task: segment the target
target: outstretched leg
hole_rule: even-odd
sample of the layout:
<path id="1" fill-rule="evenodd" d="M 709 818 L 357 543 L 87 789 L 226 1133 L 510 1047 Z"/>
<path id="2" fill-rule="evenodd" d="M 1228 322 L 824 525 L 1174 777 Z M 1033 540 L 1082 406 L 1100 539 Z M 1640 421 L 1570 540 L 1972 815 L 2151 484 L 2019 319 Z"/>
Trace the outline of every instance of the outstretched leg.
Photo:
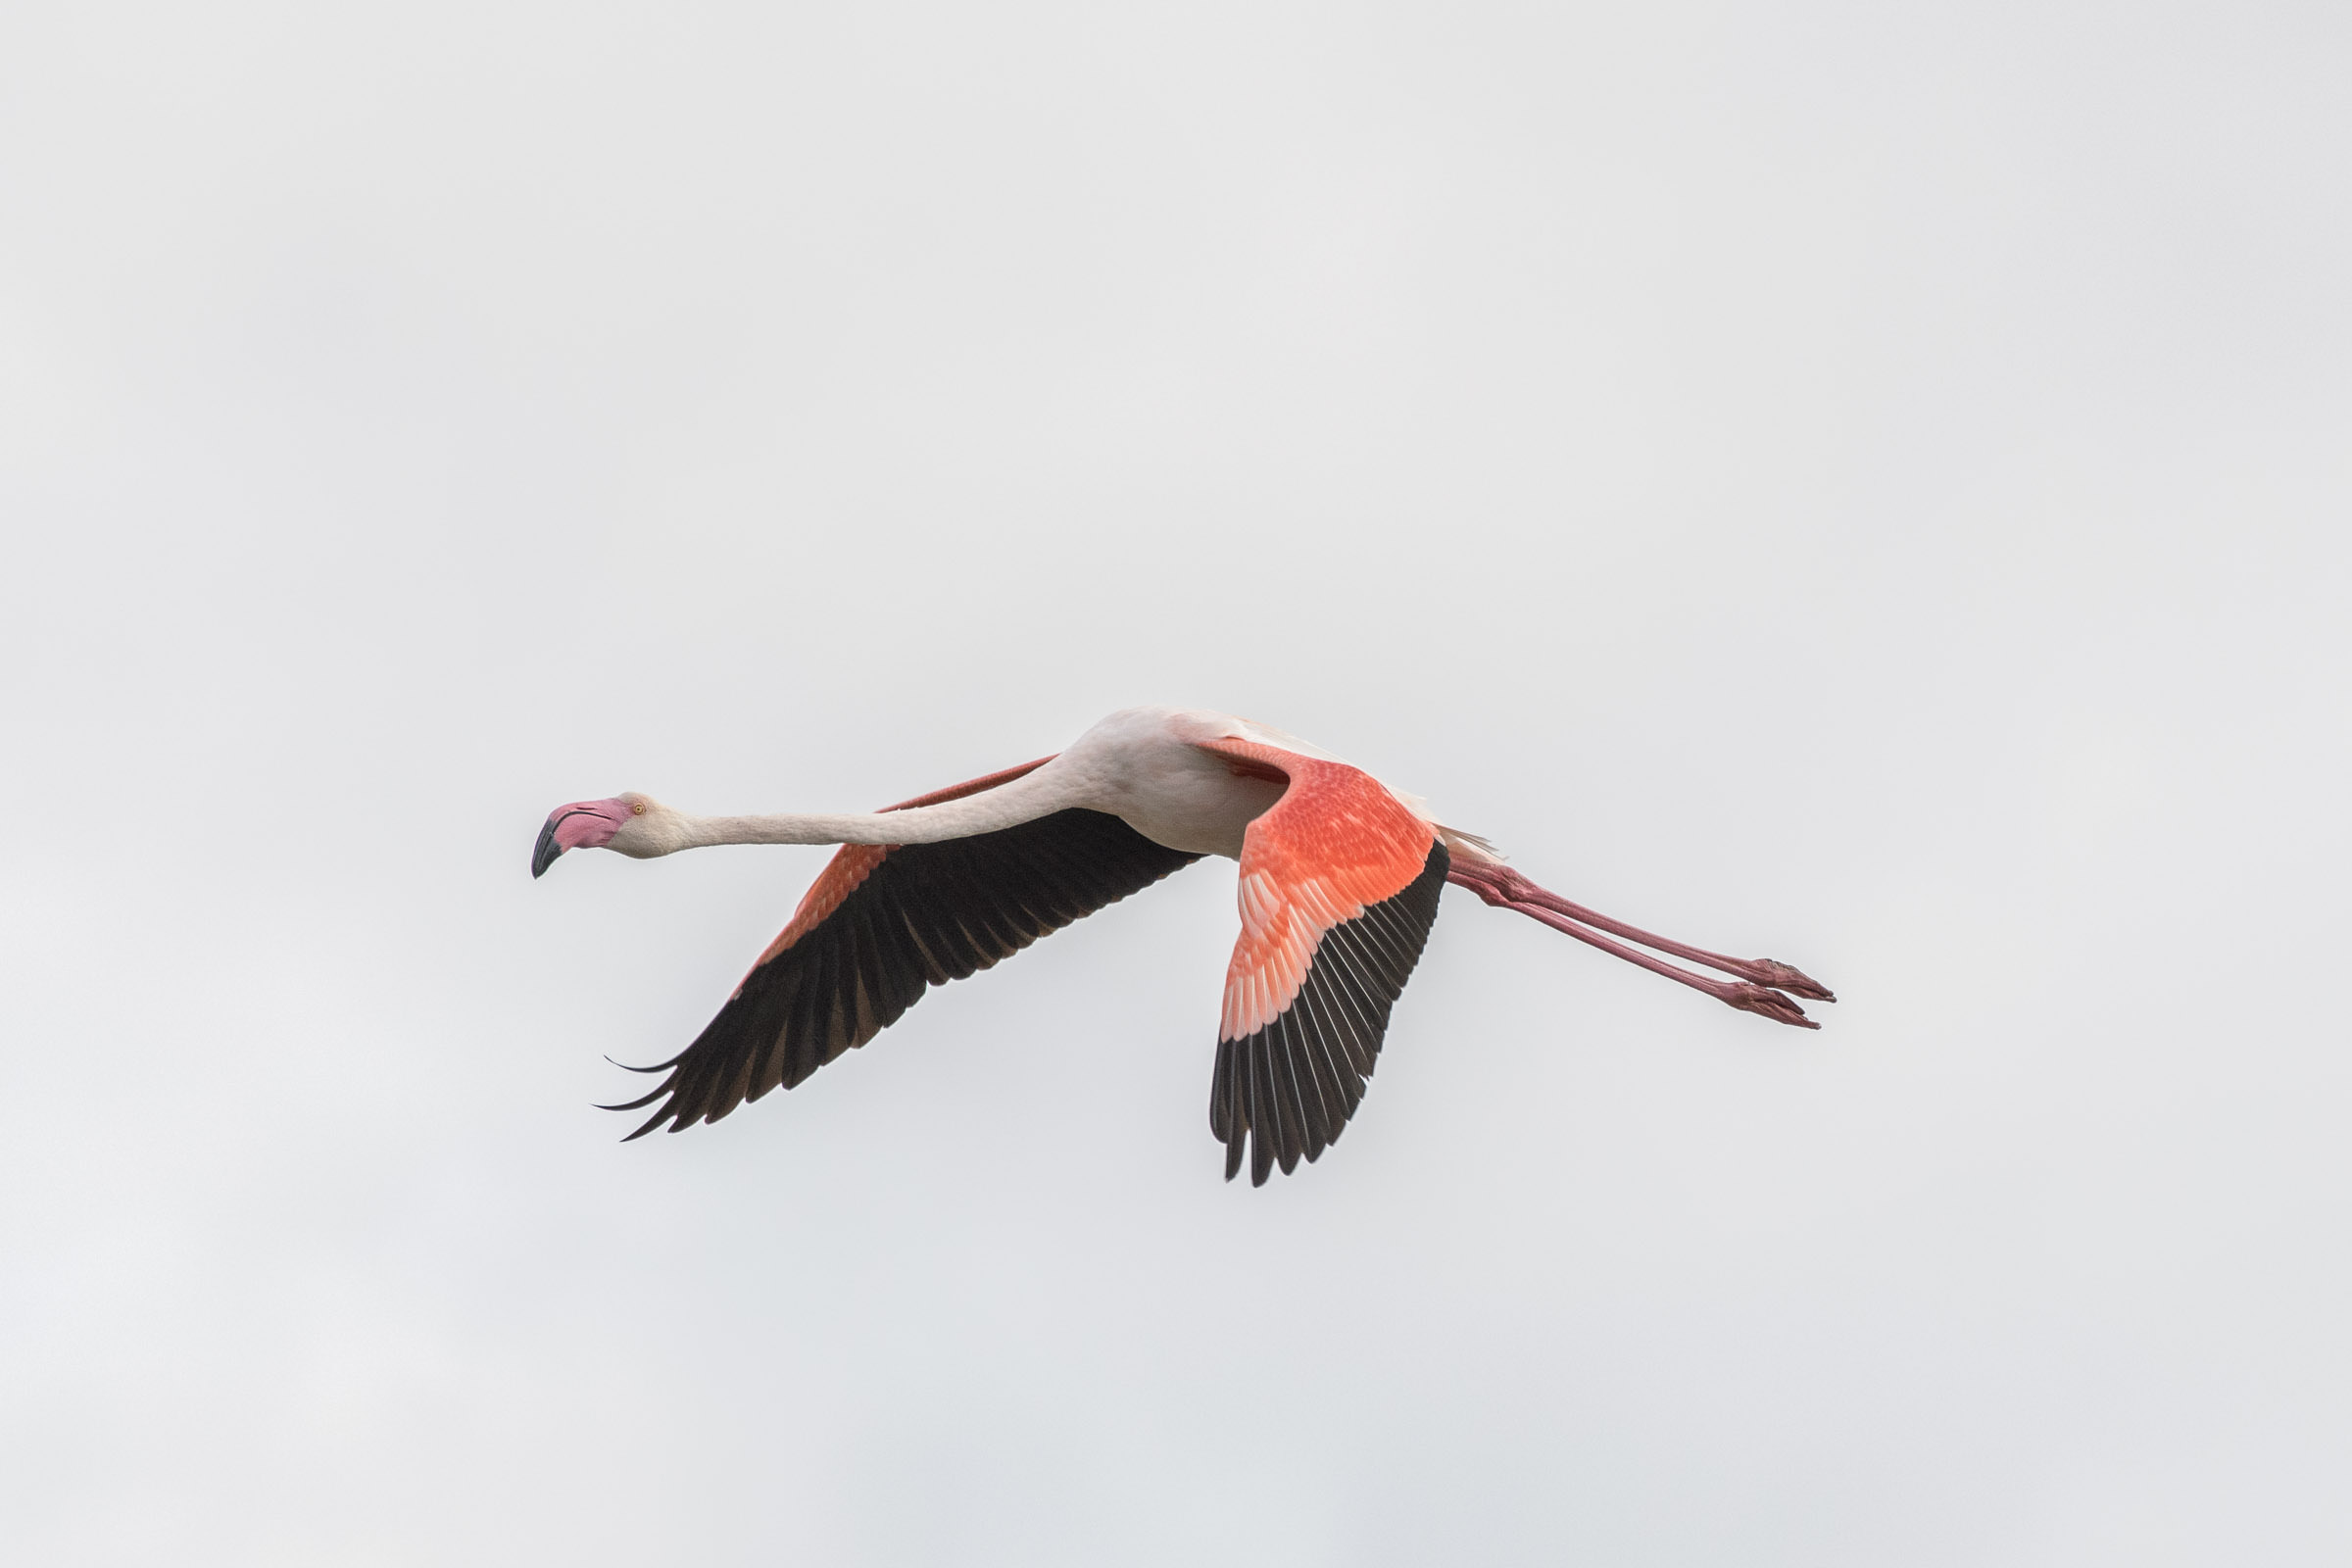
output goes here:
<path id="1" fill-rule="evenodd" d="M 1607 917 L 1547 892 L 1509 866 L 1454 858 L 1447 879 L 1472 891 L 1489 905 L 1517 910 L 1617 956 L 1709 994 L 1732 1006 L 1799 1027 L 1818 1028 L 1790 997 L 1834 1003 L 1834 994 L 1790 965 L 1768 959 L 1745 960 L 1728 957 L 1665 939 Z M 1733 982 L 1718 981 L 1690 972 L 1597 933 L 1607 932 L 1740 978 Z"/>

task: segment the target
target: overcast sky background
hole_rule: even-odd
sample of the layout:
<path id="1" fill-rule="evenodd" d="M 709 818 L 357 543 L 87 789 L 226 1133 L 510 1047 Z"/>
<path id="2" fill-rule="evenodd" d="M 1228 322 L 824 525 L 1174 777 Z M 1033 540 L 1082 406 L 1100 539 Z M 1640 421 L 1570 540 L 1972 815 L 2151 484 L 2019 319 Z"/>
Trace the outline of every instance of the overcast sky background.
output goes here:
<path id="1" fill-rule="evenodd" d="M 0 1526 L 13 1560 L 58 1564 L 1972 1565 L 2339 1563 L 2352 1554 L 2352 1056 L 2344 1021 L 2347 525 L 2352 500 L 2352 12 L 2333 4 L 752 6 L 16 6 L 0 14 L 0 736 L 9 786 L 0 889 Z M 1247 712 L 1374 768 L 1569 896 L 1707 946 L 1793 960 L 1839 991 L 1822 1034 L 1776 1029 L 1451 893 L 1361 1114 L 1323 1161 L 1261 1191 L 1224 1184 L 1204 1116 L 1234 876 L 1206 863 L 925 1002 L 871 1048 L 714 1127 L 621 1147 L 608 1101 L 693 1035 L 783 921 L 824 851 L 760 848 L 525 868 L 549 807 L 636 787 L 694 809 L 863 808 L 1053 751 L 1107 710 L 1162 701 Z"/>

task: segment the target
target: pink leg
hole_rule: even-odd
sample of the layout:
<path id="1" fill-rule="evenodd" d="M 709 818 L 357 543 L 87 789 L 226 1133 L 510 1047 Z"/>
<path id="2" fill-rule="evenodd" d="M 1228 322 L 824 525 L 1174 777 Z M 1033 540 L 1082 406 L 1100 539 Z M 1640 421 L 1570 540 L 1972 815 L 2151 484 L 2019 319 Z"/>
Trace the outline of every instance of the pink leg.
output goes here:
<path id="1" fill-rule="evenodd" d="M 1689 947 L 1613 920 L 1549 893 L 1508 866 L 1455 860 L 1447 879 L 1472 891 L 1491 906 L 1512 908 L 1615 956 L 1716 997 L 1730 1005 L 1795 1026 L 1819 1028 L 1785 992 L 1812 1000 L 1835 1002 L 1834 994 L 1793 967 L 1771 959 L 1741 960 Z M 1589 930 L 1589 925 L 1741 978 L 1736 982 L 1718 982 L 1680 968 Z"/>

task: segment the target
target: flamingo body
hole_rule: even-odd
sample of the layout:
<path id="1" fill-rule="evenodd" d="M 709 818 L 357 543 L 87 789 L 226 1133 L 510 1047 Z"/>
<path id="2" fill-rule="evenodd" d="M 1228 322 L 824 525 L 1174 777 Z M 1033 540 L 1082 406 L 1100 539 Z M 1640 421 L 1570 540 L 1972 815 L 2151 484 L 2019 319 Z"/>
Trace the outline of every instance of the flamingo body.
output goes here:
<path id="1" fill-rule="evenodd" d="M 866 813 L 694 817 L 637 794 L 560 807 L 543 827 L 532 864 L 535 876 L 569 849 L 604 846 L 640 858 L 727 843 L 835 843 L 843 846 L 710 1024 L 679 1055 L 641 1071 L 666 1074 L 650 1094 L 613 1109 L 659 1108 L 631 1136 L 716 1119 L 870 1040 L 935 985 L 966 976 L 1208 854 L 1237 858 L 1242 928 L 1227 974 L 1210 1101 L 1210 1128 L 1225 1146 L 1228 1180 L 1248 1157 L 1254 1185 L 1328 1149 L 1360 1104 L 1395 1005 L 1422 953 L 1447 880 L 1754 1012 L 1812 1027 L 1787 994 L 1834 999 L 1788 965 L 1729 958 L 1667 942 L 1558 900 L 1507 868 L 1485 841 L 1436 823 L 1416 801 L 1299 740 L 1233 716 L 1196 710 L 1135 709 L 1108 716 L 1062 753 Z M 1742 977 L 1740 985 L 1703 979 L 1594 933 L 1607 930 Z"/>

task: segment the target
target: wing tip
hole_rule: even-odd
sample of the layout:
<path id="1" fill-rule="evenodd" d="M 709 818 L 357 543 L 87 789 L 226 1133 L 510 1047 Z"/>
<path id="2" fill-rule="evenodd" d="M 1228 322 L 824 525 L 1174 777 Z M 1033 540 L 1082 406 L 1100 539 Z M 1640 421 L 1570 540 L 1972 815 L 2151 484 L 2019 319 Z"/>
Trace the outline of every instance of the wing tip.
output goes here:
<path id="1" fill-rule="evenodd" d="M 673 1114 L 669 1107 L 665 1106 L 646 1122 L 619 1140 L 623 1144 L 633 1142 L 646 1136 Z M 612 1109 L 634 1108 L 634 1107 L 606 1106 L 598 1108 Z M 674 1125 L 671 1130 L 678 1130 Z"/>
<path id="2" fill-rule="evenodd" d="M 642 1074 L 649 1074 L 662 1071 L 675 1066 L 680 1057 L 674 1056 L 665 1061 L 650 1065 L 640 1066 L 621 1062 L 606 1054 L 604 1058 L 610 1063 L 626 1071 Z"/>

